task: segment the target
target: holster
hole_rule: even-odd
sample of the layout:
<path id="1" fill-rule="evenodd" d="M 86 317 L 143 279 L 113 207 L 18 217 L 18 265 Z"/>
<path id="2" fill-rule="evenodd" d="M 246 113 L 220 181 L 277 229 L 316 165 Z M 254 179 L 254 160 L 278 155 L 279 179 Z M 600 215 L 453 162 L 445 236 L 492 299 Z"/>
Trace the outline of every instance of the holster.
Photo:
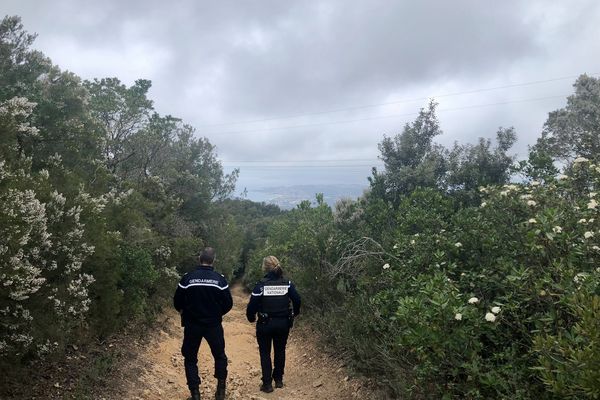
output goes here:
<path id="1" fill-rule="evenodd" d="M 264 324 L 268 323 L 269 319 L 270 319 L 269 315 L 265 313 L 260 313 L 259 311 L 258 316 L 258 323 L 260 324 Z"/>

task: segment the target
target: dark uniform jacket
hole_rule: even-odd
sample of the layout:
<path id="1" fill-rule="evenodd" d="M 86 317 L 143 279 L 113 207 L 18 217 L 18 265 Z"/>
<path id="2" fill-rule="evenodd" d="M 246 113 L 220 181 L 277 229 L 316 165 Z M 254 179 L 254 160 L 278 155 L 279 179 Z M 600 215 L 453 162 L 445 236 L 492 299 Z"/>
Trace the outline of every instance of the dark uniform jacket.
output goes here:
<path id="1" fill-rule="evenodd" d="M 251 298 L 246 311 L 248 321 L 253 322 L 256 320 L 256 313 L 266 314 L 269 318 L 288 318 L 291 314 L 296 317 L 300 312 L 301 298 L 292 282 L 270 271 L 261 281 L 259 281 L 255 286 L 251 294 Z M 290 299 L 294 308 L 290 311 Z"/>
<path id="2" fill-rule="evenodd" d="M 214 271 L 213 266 L 200 265 L 197 269 L 184 275 L 177 288 L 174 297 L 174 307 L 181 313 L 183 326 L 188 326 L 192 325 L 201 326 L 213 326 L 222 323 L 222 316 L 231 310 L 233 303 L 229 286 L 224 276 Z"/>

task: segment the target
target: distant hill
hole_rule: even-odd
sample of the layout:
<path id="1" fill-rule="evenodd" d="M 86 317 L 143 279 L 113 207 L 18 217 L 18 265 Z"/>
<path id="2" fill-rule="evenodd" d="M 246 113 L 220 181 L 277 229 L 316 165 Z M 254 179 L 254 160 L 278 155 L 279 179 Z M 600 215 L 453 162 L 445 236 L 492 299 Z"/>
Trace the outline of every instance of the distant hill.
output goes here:
<path id="1" fill-rule="evenodd" d="M 275 204 L 284 209 L 291 209 L 296 207 L 301 201 L 306 200 L 314 201 L 316 193 L 323 193 L 324 199 L 330 206 L 334 206 L 337 201 L 342 198 L 356 198 L 362 195 L 367 186 L 358 184 L 341 184 L 321 185 L 298 185 L 269 187 L 254 189 L 247 192 L 248 199 L 255 201 Z"/>

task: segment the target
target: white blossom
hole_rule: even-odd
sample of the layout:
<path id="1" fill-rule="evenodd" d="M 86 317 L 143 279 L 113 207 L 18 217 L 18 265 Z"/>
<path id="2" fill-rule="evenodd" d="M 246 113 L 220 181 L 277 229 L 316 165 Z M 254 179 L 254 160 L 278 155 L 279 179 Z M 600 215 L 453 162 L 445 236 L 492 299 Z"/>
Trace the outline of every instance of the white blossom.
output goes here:
<path id="1" fill-rule="evenodd" d="M 468 301 L 469 304 L 475 304 L 479 302 L 479 299 L 476 297 L 471 297 Z"/>
<path id="2" fill-rule="evenodd" d="M 179 280 L 181 277 L 179 273 L 176 268 L 177 267 L 166 267 L 168 268 L 164 268 L 161 270 L 164 274 L 166 276 L 169 278 Z"/>
<path id="3" fill-rule="evenodd" d="M 533 200 L 528 200 L 527 203 L 528 206 L 535 206 L 537 203 Z"/>
<path id="4" fill-rule="evenodd" d="M 384 264 L 382 268 L 385 270 L 389 269 L 390 268 L 390 264 L 389 263 L 385 263 L 387 264 Z"/>
<path id="5" fill-rule="evenodd" d="M 562 233 L 562 227 L 558 226 L 554 226 L 552 229 L 554 233 L 558 234 Z"/>
<path id="6" fill-rule="evenodd" d="M 55 154 L 48 157 L 47 161 L 49 165 L 55 167 L 59 167 L 62 163 L 62 157 L 60 154 L 56 153 Z"/>
<path id="7" fill-rule="evenodd" d="M 493 306 L 495 307 L 492 307 L 491 312 L 494 314 L 498 314 L 501 310 L 501 308 L 497 306 Z"/>
<path id="8" fill-rule="evenodd" d="M 561 174 L 556 178 L 559 180 L 567 180 L 569 177 L 567 175 Z"/>
<path id="9" fill-rule="evenodd" d="M 462 243 L 458 242 L 456 242 L 454 246 L 458 248 L 461 248 L 462 247 Z"/>
<path id="10" fill-rule="evenodd" d="M 456 313 L 454 317 L 454 319 L 458 321 L 462 320 L 462 314 L 460 313 Z"/>
<path id="11" fill-rule="evenodd" d="M 589 274 L 584 272 L 580 272 L 574 276 L 573 281 L 577 284 L 579 284 L 583 282 L 589 275 Z"/>
<path id="12" fill-rule="evenodd" d="M 575 165 L 576 164 L 587 162 L 590 161 L 587 158 L 583 157 L 579 156 L 581 157 L 577 157 L 574 161 Z"/>
<path id="13" fill-rule="evenodd" d="M 577 221 L 579 222 L 577 223 L 582 224 L 586 224 L 587 222 L 588 221 L 584 218 L 581 219 Z"/>
<path id="14" fill-rule="evenodd" d="M 587 239 L 592 238 L 594 235 L 594 233 L 590 231 L 588 231 L 584 233 L 584 238 Z"/>
<path id="15" fill-rule="evenodd" d="M 161 246 L 154 251 L 154 255 L 163 259 L 167 259 L 171 257 L 172 252 L 169 246 Z"/>
<path id="16" fill-rule="evenodd" d="M 593 199 L 587 204 L 587 208 L 590 209 L 596 209 L 598 205 L 597 201 L 594 199 Z"/>
<path id="17" fill-rule="evenodd" d="M 490 312 L 487 312 L 485 316 L 485 320 L 489 322 L 494 322 L 496 319 L 496 315 Z"/>
<path id="18" fill-rule="evenodd" d="M 486 203 L 485 201 L 481 203 L 480 207 L 482 207 L 482 208 L 487 206 L 487 201 Z"/>
<path id="19" fill-rule="evenodd" d="M 534 218 L 530 218 L 528 221 L 528 223 L 532 224 L 536 224 L 537 222 L 538 221 Z"/>
<path id="20" fill-rule="evenodd" d="M 589 195 L 590 198 L 594 198 L 597 194 L 596 192 L 590 192 Z"/>

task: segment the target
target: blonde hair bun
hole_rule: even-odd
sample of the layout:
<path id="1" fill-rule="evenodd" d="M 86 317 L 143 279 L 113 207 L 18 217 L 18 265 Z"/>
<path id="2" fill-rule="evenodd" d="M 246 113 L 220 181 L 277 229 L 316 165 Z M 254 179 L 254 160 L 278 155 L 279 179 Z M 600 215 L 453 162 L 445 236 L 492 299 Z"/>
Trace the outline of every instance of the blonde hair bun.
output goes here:
<path id="1" fill-rule="evenodd" d="M 282 269 L 279 260 L 274 256 L 268 256 L 263 259 L 262 265 L 263 271 L 268 272 L 274 272 L 278 274 L 282 274 Z"/>

